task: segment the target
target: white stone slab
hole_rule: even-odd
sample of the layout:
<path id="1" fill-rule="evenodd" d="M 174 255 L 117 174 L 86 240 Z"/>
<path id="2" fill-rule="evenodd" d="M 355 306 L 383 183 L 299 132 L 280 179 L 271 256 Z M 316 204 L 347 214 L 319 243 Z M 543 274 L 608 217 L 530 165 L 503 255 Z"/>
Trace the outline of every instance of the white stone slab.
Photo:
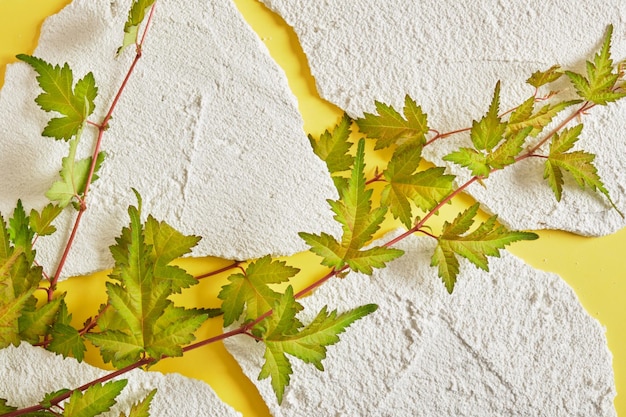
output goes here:
<path id="1" fill-rule="evenodd" d="M 556 275 L 534 270 L 509 253 L 491 260 L 489 273 L 474 268 L 466 262 L 461 263 L 462 275 L 452 295 L 447 293 L 434 268 L 428 266 L 434 243 L 428 238 L 410 238 L 400 245 L 407 253 L 370 277 L 351 273 L 344 280 L 337 279 L 325 284 L 313 295 L 300 300 L 305 307 L 304 313 L 310 321 L 323 305 L 342 310 L 373 302 L 379 305 L 379 310 L 350 327 L 337 345 L 329 347 L 323 373 L 297 360 L 293 361 L 294 374 L 281 406 L 277 404 L 268 379 L 258 382 L 257 378 L 262 362 L 263 344 L 246 337 L 228 339 L 224 342 L 249 378 L 256 384 L 274 416 L 389 416 L 400 417 L 431 416 L 616 416 L 613 400 L 616 394 L 611 365 L 612 356 L 606 345 L 605 329 L 586 313 L 572 290 Z"/>
<path id="2" fill-rule="evenodd" d="M 322 97 L 339 106 L 355 117 L 374 110 L 374 100 L 383 101 L 401 109 L 405 94 L 410 94 L 428 114 L 431 127 L 443 132 L 471 126 L 471 120 L 480 118 L 487 110 L 496 81 L 502 80 L 502 109 L 508 109 L 533 94 L 533 88 L 523 83 L 533 71 L 546 69 L 555 64 L 580 71 L 584 71 L 584 62 L 599 48 L 608 24 L 614 24 L 613 55 L 616 61 L 626 57 L 626 2 L 619 0 L 592 0 L 573 4 L 569 1 L 516 0 L 505 2 L 482 0 L 408 2 L 404 0 L 331 0 L 312 2 L 301 0 L 262 0 L 272 9 L 278 12 L 295 29 Z M 569 184 L 559 205 L 542 179 L 543 169 L 532 163 L 525 163 L 489 178 L 487 190 L 475 184 L 468 190 L 491 211 L 499 214 L 504 222 L 516 229 L 562 229 L 588 235 L 602 235 L 614 232 L 626 223 L 603 199 L 578 192 L 575 185 Z M 622 155 L 626 154 L 626 143 L 623 139 L 626 116 L 626 102 L 603 109 L 594 109 L 584 120 L 586 126 L 581 143 L 584 148 L 598 155 L 596 161 L 600 173 L 619 208 L 626 211 L 626 173 Z M 468 145 L 469 139 L 466 134 L 457 141 L 426 148 L 425 155 L 435 162 L 440 162 L 440 157 L 461 143 Z"/>
<path id="3" fill-rule="evenodd" d="M 7 404 L 22 408 L 38 404 L 45 394 L 64 388 L 72 389 L 104 376 L 107 372 L 84 363 L 80 363 L 72 358 L 65 358 L 40 348 L 31 346 L 24 342 L 17 348 L 11 346 L 0 351 L 0 362 L 2 366 L 0 377 L 0 397 L 8 400 Z M 241 416 L 241 414 L 222 402 L 211 388 L 204 382 L 184 377 L 179 374 L 166 374 L 134 370 L 117 379 L 127 379 L 128 383 L 120 395 L 115 406 L 102 416 L 119 416 L 121 411 L 128 414 L 132 405 L 144 399 L 151 390 L 156 388 L 157 392 L 151 403 L 150 416 L 183 416 L 194 417 L 202 415 L 223 416 Z"/>
<path id="4" fill-rule="evenodd" d="M 246 259 L 268 254 L 289 254 L 305 249 L 297 231 L 320 231 L 332 227 L 332 217 L 325 200 L 336 195 L 324 164 L 314 155 L 302 128 L 303 123 L 283 71 L 277 66 L 258 37 L 243 20 L 232 1 L 158 2 L 154 20 L 144 47 L 144 53 L 104 137 L 103 149 L 109 154 L 88 201 L 89 208 L 63 275 L 82 274 L 112 266 L 108 248 L 128 221 L 125 209 L 136 201 L 130 187 L 135 187 L 143 196 L 145 210 L 186 233 L 204 237 L 194 254 Z M 62 158 L 67 152 L 67 144 L 39 136 L 49 117 L 32 101 L 40 92 L 34 73 L 24 62 L 8 66 L 4 86 L 0 94 L 0 190 L 0 210 L 6 219 L 20 197 L 28 209 L 45 205 L 44 193 L 57 178 Z M 35 55 L 54 63 L 69 62 L 77 79 L 92 70 L 100 90 L 94 121 L 99 121 L 120 84 L 134 54 L 131 46 L 121 58 L 115 59 L 130 1 L 77 0 L 45 22 Z M 36 243 L 39 259 L 50 273 L 56 266 L 71 224 L 69 213 L 57 222 L 64 232 Z M 89 129 L 78 152 L 87 157 L 92 151 L 93 129 Z"/>

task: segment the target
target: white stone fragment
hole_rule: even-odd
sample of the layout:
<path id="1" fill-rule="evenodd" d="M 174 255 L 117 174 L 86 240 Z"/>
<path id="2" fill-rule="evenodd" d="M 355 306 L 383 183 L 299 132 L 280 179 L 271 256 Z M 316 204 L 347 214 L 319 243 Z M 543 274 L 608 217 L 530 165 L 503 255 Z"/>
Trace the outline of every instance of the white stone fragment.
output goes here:
<path id="1" fill-rule="evenodd" d="M 466 262 L 461 263 L 462 274 L 452 295 L 448 294 L 433 268 L 429 266 L 434 243 L 428 238 L 411 237 L 399 246 L 407 253 L 370 277 L 353 273 L 325 284 L 311 296 L 300 300 L 306 309 L 300 314 L 310 320 L 323 305 L 344 310 L 368 303 L 379 304 L 378 311 L 354 324 L 342 335 L 339 344 L 329 347 L 323 373 L 294 358 L 291 384 L 286 390 L 282 406 L 278 406 L 268 379 L 257 381 L 263 355 L 264 345 L 244 337 L 225 340 L 226 347 L 239 362 L 247 376 L 256 384 L 274 416 L 388 416 L 401 417 L 432 416 L 616 416 L 613 400 L 616 394 L 611 364 L 612 358 L 606 344 L 605 331 L 599 323 L 585 312 L 571 288 L 556 275 L 534 270 L 509 253 L 490 260 L 490 273 L 478 270 Z"/>
<path id="2" fill-rule="evenodd" d="M 550 1 L 528 0 L 501 1 L 481 0 L 408 2 L 404 0 L 330 0 L 311 2 L 303 0 L 262 0 L 295 29 L 322 97 L 344 109 L 353 117 L 361 117 L 364 112 L 374 112 L 374 100 L 383 101 L 401 110 L 405 94 L 411 95 L 429 116 L 429 126 L 443 132 L 466 127 L 486 113 L 497 80 L 502 80 L 502 110 L 512 108 L 534 93 L 534 89 L 524 83 L 532 72 L 547 69 L 556 63 L 582 73 L 585 62 L 599 49 L 608 24 L 614 24 L 612 51 L 615 63 L 626 57 L 626 2 L 619 0 L 592 0 L 573 4 L 567 0 Z M 476 183 L 467 190 L 504 222 L 516 229 L 561 229 L 587 235 L 605 235 L 624 227 L 626 223 L 603 197 L 587 192 L 581 193 L 571 181 L 566 186 L 562 202 L 558 204 L 544 180 L 542 164 L 525 162 L 489 178 L 486 190 Z M 585 128 L 580 143 L 583 148 L 597 155 L 595 163 L 613 199 L 622 212 L 626 211 L 626 172 L 624 168 L 626 103 L 621 102 L 605 108 L 595 108 L 584 118 Z M 461 144 L 472 145 L 467 134 L 455 139 L 447 139 L 425 149 L 424 156 L 441 165 L 441 157 Z M 453 166 L 454 173 L 465 172 Z"/>
<path id="3" fill-rule="evenodd" d="M 131 186 L 142 194 L 144 211 L 186 233 L 204 237 L 193 255 L 212 255 L 246 260 L 268 254 L 292 254 L 306 248 L 296 232 L 328 230 L 333 220 L 325 200 L 336 195 L 325 166 L 313 153 L 303 130 L 303 123 L 283 71 L 277 66 L 258 37 L 245 22 L 232 2 L 194 0 L 183 2 L 159 2 L 143 49 L 144 53 L 113 116 L 102 146 L 108 156 L 89 196 L 88 208 L 64 272 L 65 276 L 92 272 L 113 265 L 108 249 L 124 224 L 128 224 L 127 207 L 136 202 Z M 57 178 L 62 158 L 67 154 L 68 144 L 39 136 L 49 117 L 33 101 L 40 91 L 31 68 L 23 62 L 8 66 L 5 83 L 0 95 L 0 155 L 0 209 L 6 220 L 20 197 L 28 210 L 45 206 L 44 193 Z M 93 70 L 99 90 L 95 122 L 102 119 L 135 54 L 131 45 L 119 59 L 114 55 L 121 43 L 130 1 L 76 0 L 45 22 L 35 55 L 55 64 L 69 63 L 76 79 Z M 37 242 L 38 260 L 53 273 L 72 225 L 72 210 L 56 222 L 62 232 Z M 95 129 L 87 127 L 79 152 L 83 158 L 91 154 Z"/>
<path id="4" fill-rule="evenodd" d="M 106 375 L 108 372 L 70 358 L 66 358 L 24 342 L 18 347 L 10 347 L 0 350 L 0 362 L 2 366 L 0 377 L 0 397 L 8 400 L 7 405 L 22 408 L 38 404 L 46 394 L 64 388 L 73 389 Z M 115 406 L 102 416 L 119 416 L 121 411 L 128 414 L 132 405 L 144 399 L 150 391 L 156 388 L 157 392 L 151 403 L 150 416 L 174 417 L 184 416 L 195 417 L 203 415 L 212 416 L 241 416 L 241 414 L 222 402 L 207 383 L 172 373 L 165 375 L 158 372 L 146 372 L 142 370 L 134 370 L 116 379 L 127 379 L 128 383 L 118 398 Z"/>

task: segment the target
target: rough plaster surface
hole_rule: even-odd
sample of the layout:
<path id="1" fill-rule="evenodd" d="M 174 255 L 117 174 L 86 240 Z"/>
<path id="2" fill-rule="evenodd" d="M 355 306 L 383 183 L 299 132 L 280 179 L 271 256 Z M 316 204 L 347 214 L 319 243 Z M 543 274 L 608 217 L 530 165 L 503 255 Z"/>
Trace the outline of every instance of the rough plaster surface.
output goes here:
<path id="1" fill-rule="evenodd" d="M 410 94 L 429 115 L 430 126 L 443 132 L 469 126 L 486 112 L 497 80 L 502 80 L 502 110 L 518 104 L 533 93 L 533 89 L 523 83 L 532 72 L 546 69 L 555 64 L 579 71 L 584 71 L 584 62 L 598 49 L 608 24 L 614 23 L 613 56 L 617 61 L 626 57 L 626 2 L 619 0 L 591 0 L 574 4 L 567 0 L 545 2 L 539 0 L 442 2 L 434 0 L 411 2 L 400 0 L 329 0 L 314 2 L 302 0 L 262 0 L 265 4 L 280 14 L 295 29 L 322 97 L 334 103 L 356 118 L 374 110 L 374 100 L 386 102 L 400 110 L 406 93 Z M 505 222 L 515 229 L 562 229 L 589 235 L 609 234 L 623 227 L 626 223 L 603 199 L 579 192 L 573 183 L 566 188 L 561 204 L 557 204 L 548 187 L 542 180 L 543 168 L 532 162 L 526 162 L 489 178 L 487 190 L 476 184 L 467 190 Z M 626 210 L 626 173 L 622 155 L 626 154 L 626 142 L 623 138 L 626 102 L 595 110 L 584 121 L 586 126 L 581 143 L 584 148 L 598 155 L 596 162 L 599 172 L 621 211 Z M 434 162 L 441 163 L 440 157 L 462 144 L 470 144 L 467 134 L 442 146 L 427 147 L 424 155 Z"/>
<path id="2" fill-rule="evenodd" d="M 612 357 L 607 348 L 604 328 L 584 311 L 573 291 L 556 275 L 534 270 L 512 255 L 504 252 L 502 258 L 491 260 L 489 273 L 474 268 L 466 262 L 462 263 L 462 275 L 453 294 L 449 295 L 429 264 L 434 243 L 426 238 L 411 238 L 400 245 L 407 253 L 370 277 L 351 273 L 346 279 L 330 281 L 311 296 L 302 300 L 308 320 L 324 305 L 346 309 L 373 302 L 380 306 L 376 312 L 356 323 L 341 336 L 341 342 L 329 348 L 323 373 L 299 361 L 293 360 L 294 376 L 285 394 L 282 406 L 277 405 L 268 379 L 258 382 L 257 378 L 262 362 L 263 345 L 248 338 L 233 338 L 225 341 L 226 346 L 261 392 L 274 416 L 479 416 L 616 416 L 612 398 L 616 395 L 611 364 Z"/>
<path id="3" fill-rule="evenodd" d="M 105 375 L 106 371 L 78 362 L 72 358 L 65 358 L 43 349 L 23 343 L 18 347 L 11 347 L 0 350 L 0 363 L 2 363 L 2 373 L 0 379 L 0 398 L 8 399 L 8 404 L 17 407 L 25 407 L 37 404 L 45 394 L 64 388 L 75 388 Z M 151 416 L 186 416 L 190 417 L 205 416 L 242 416 L 222 402 L 206 383 L 176 374 L 164 375 L 158 372 L 147 372 L 140 370 L 134 370 L 121 377 L 129 381 L 118 398 L 117 403 L 105 416 L 119 416 L 121 412 L 128 413 L 132 404 L 139 402 L 153 389 L 157 388 L 157 393 L 151 403 Z"/>
<path id="4" fill-rule="evenodd" d="M 108 249 L 127 220 L 126 208 L 136 201 L 130 187 L 134 187 L 143 195 L 144 209 L 184 232 L 204 237 L 193 254 L 248 259 L 268 254 L 289 254 L 305 249 L 296 232 L 329 229 L 332 219 L 325 200 L 336 195 L 324 164 L 314 155 L 302 128 L 303 123 L 285 77 L 255 33 L 248 27 L 231 1 L 192 1 L 185 2 L 185 8 L 176 2 L 160 2 L 144 48 L 144 54 L 105 135 L 103 149 L 109 154 L 88 201 L 89 207 L 65 270 L 65 275 L 82 274 L 112 266 Z M 0 190 L 0 210 L 6 219 L 20 197 L 27 209 L 44 207 L 44 193 L 57 178 L 68 144 L 39 136 L 49 117 L 32 101 L 40 92 L 34 73 L 27 64 L 20 63 L 8 66 L 4 87 L 0 94 Z M 93 70 L 99 89 L 95 121 L 103 116 L 134 55 L 131 46 L 121 58 L 115 59 L 129 5 L 127 1 L 77 0 L 45 22 L 35 55 L 55 64 L 69 62 L 77 79 Z M 36 243 L 40 262 L 53 270 L 71 226 L 70 209 L 56 224 L 64 231 Z M 89 129 L 78 151 L 85 156 L 91 153 L 93 129 Z"/>

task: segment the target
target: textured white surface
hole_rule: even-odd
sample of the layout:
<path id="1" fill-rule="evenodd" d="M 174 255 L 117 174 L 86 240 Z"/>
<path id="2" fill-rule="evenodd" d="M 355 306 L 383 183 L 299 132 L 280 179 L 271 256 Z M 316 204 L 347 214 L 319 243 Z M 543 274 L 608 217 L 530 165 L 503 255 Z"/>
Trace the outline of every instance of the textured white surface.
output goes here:
<path id="1" fill-rule="evenodd" d="M 0 362 L 2 366 L 2 372 L 0 376 L 0 398 L 8 399 L 8 404 L 17 407 L 25 407 L 35 405 L 48 393 L 64 388 L 75 388 L 107 374 L 107 372 L 83 363 L 79 363 L 73 358 L 65 359 L 61 356 L 23 342 L 19 347 L 10 347 L 0 350 Z M 202 416 L 242 416 L 222 402 L 206 383 L 176 374 L 164 375 L 158 372 L 147 372 L 135 369 L 118 379 L 127 379 L 128 383 L 118 398 L 117 403 L 105 416 L 119 416 L 121 412 L 128 413 L 132 404 L 139 402 L 153 389 L 157 388 L 157 393 L 151 403 L 150 411 L 152 416 L 174 417 L 183 416 L 193 417 Z"/>
<path id="2" fill-rule="evenodd" d="M 311 2 L 304 0 L 262 0 L 268 6 L 282 15 L 287 23 L 295 28 L 321 96 L 357 117 L 374 110 L 374 99 L 402 108 L 404 94 L 410 94 L 429 115 L 430 126 L 443 132 L 471 126 L 471 120 L 480 118 L 487 110 L 496 81 L 502 80 L 502 110 L 518 104 L 533 93 L 533 88 L 523 82 L 534 71 L 547 69 L 555 63 L 579 71 L 584 71 L 584 63 L 598 48 L 609 24 L 614 23 L 613 56 L 617 61 L 626 57 L 626 2 L 619 0 L 591 0 L 574 4 L 569 0 L 455 1 L 356 0 L 352 1 L 330 0 Z M 542 180 L 543 168 L 526 162 L 490 178 L 485 189 L 476 184 L 470 187 L 469 192 L 512 227 L 518 229 L 562 229 L 590 235 L 602 235 L 614 232 L 626 223 L 602 198 L 581 193 L 571 184 L 567 187 L 561 204 L 557 204 L 548 187 Z M 623 138 L 626 116 L 626 102 L 595 110 L 583 120 L 586 126 L 581 143 L 584 148 L 598 155 L 595 165 L 621 211 L 626 210 L 626 172 L 622 155 L 626 154 L 626 142 Z M 469 137 L 465 135 L 443 147 L 433 146 L 425 149 L 425 155 L 434 162 L 461 143 L 469 144 Z"/>
<path id="3" fill-rule="evenodd" d="M 332 219 L 325 200 L 336 195 L 325 165 L 314 155 L 302 128 L 302 120 L 282 70 L 274 63 L 261 41 L 244 21 L 232 2 L 191 0 L 182 7 L 178 2 L 159 2 L 142 57 L 107 131 L 102 148 L 109 154 L 88 201 L 89 207 L 66 267 L 65 275 L 81 274 L 112 266 L 108 248 L 127 221 L 126 208 L 136 202 L 130 187 L 134 187 L 143 195 L 144 209 L 186 233 L 204 237 L 193 254 L 247 259 L 269 254 L 289 254 L 305 249 L 296 232 L 327 230 Z M 45 205 L 44 194 L 58 174 L 68 144 L 39 136 L 48 117 L 33 101 L 40 91 L 30 66 L 20 63 L 8 66 L 4 87 L 0 94 L 0 152 L 2 159 L 0 166 L 0 211 L 7 217 L 20 197 L 27 209 Z M 55 64 L 69 62 L 76 79 L 93 70 L 99 89 L 95 122 L 103 116 L 134 55 L 131 46 L 119 60 L 114 56 L 122 38 L 129 1 L 77 0 L 45 22 L 35 55 Z M 55 268 L 71 225 L 70 211 L 56 223 L 64 232 L 37 242 L 38 259 L 49 271 Z M 84 157 L 91 153 L 93 129 L 88 128 L 79 150 Z"/>
<path id="4" fill-rule="evenodd" d="M 490 260 L 490 274 L 462 262 L 462 275 L 453 294 L 449 295 L 429 264 L 434 244 L 429 238 L 411 238 L 400 245 L 408 253 L 371 277 L 350 273 L 346 279 L 331 281 L 302 302 L 309 321 L 324 304 L 341 310 L 373 302 L 380 306 L 376 312 L 356 323 L 343 334 L 340 343 L 329 348 L 323 373 L 297 360 L 293 361 L 294 374 L 285 394 L 282 406 L 277 405 L 269 380 L 257 381 L 264 346 L 248 338 L 233 338 L 225 341 L 227 349 L 237 358 L 246 374 L 259 388 L 274 416 L 447 416 L 597 416 L 615 416 L 613 370 L 603 328 L 585 312 L 572 290 L 556 275 L 534 270 L 512 255 L 504 253 L 502 258 Z"/>

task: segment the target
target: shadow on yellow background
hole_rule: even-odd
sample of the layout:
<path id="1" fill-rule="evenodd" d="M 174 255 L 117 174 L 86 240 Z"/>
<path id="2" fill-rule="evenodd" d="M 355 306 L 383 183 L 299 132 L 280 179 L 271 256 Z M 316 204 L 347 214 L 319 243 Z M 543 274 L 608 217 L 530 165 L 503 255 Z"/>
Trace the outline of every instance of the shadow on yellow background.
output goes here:
<path id="1" fill-rule="evenodd" d="M 619 416 L 626 414 L 626 229 L 603 238 L 586 238 L 562 232 L 540 231 L 541 240 L 516 244 L 509 250 L 536 268 L 557 273 L 571 285 L 590 314 L 606 326 L 609 346 L 614 356 L 614 366 L 618 395 L 615 402 Z M 234 0 L 237 6 L 287 75 L 291 89 L 297 97 L 307 133 L 317 135 L 333 125 L 342 114 L 338 108 L 319 98 L 304 55 L 294 34 L 283 21 L 255 0 Z M 182 358 L 166 359 L 151 369 L 166 372 L 175 372 L 205 381 L 211 385 L 220 397 L 248 417 L 269 416 L 268 410 L 252 383 L 246 379 L 236 363 L 219 342 L 188 353 Z M 41 23 L 45 17 L 56 12 L 70 2 L 67 0 L 0 0 L 0 83 L 4 81 L 5 65 L 13 61 L 16 53 L 32 53 L 38 37 Z M 68 291 L 67 301 L 77 326 L 96 312 L 99 305 L 105 301 L 104 282 L 106 275 L 105 271 L 92 276 L 71 279 L 61 283 L 61 289 Z M 188 306 L 219 307 L 216 296 L 229 274 L 225 273 L 202 281 L 193 291 L 181 296 L 179 300 Z M 288 262 L 305 270 L 309 274 L 300 278 L 295 287 L 302 288 L 314 277 L 318 277 L 325 272 L 314 255 L 304 253 L 289 257 Z M 196 275 L 218 269 L 229 262 L 215 258 L 181 259 L 180 264 Z M 198 338 L 206 338 L 221 333 L 221 318 L 210 320 L 199 330 Z M 95 350 L 89 350 L 86 361 L 91 364 L 106 368 Z M 457 207 L 467 205 L 471 199 L 463 198 L 455 203 Z"/>

